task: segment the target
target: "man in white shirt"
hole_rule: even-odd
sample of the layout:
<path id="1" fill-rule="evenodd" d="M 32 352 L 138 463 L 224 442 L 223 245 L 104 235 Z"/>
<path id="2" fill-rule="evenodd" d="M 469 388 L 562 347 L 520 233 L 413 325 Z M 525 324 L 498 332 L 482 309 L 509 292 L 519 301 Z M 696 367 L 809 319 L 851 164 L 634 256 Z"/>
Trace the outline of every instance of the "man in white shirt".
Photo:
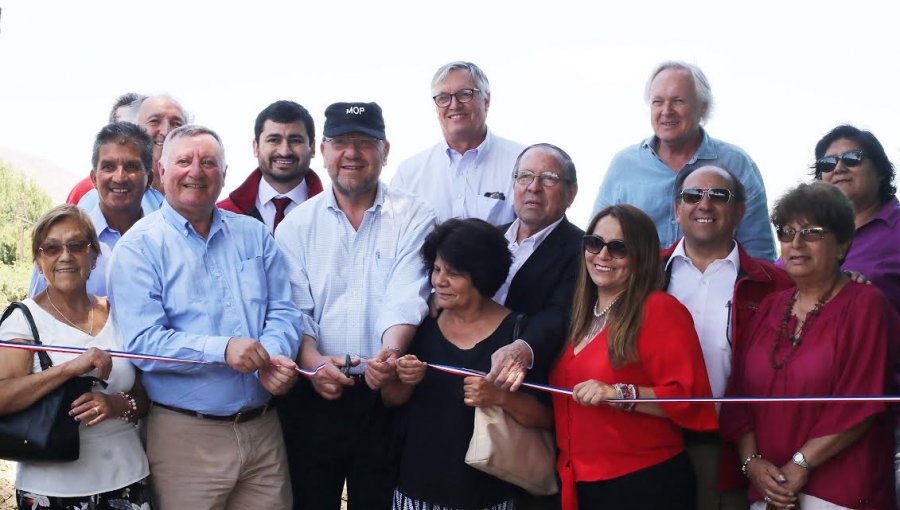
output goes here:
<path id="1" fill-rule="evenodd" d="M 479 218 L 495 225 L 507 224 L 515 219 L 512 198 L 513 191 L 510 170 L 524 147 L 520 144 L 494 135 L 487 127 L 486 120 L 491 98 L 489 82 L 483 71 L 471 62 L 450 62 L 439 68 L 432 79 L 431 89 L 444 139 L 432 147 L 402 162 L 391 182 L 391 187 L 404 190 L 414 194 L 432 206 L 440 222 L 450 218 Z"/>
<path id="2" fill-rule="evenodd" d="M 397 376 L 392 360 L 403 354 L 427 311 L 428 278 L 418 251 L 435 223 L 434 213 L 426 204 L 409 194 L 387 187 L 378 179 L 390 148 L 380 107 L 374 103 L 336 103 L 327 108 L 321 151 L 332 183 L 326 190 L 291 212 L 276 231 L 276 240 L 287 260 L 293 300 L 303 313 L 304 332 L 298 361 L 306 368 L 324 367 L 308 381 L 302 381 L 279 404 L 297 508 L 328 510 L 338 508 L 345 479 L 348 487 L 349 508 L 390 508 L 398 459 L 390 457 L 391 414 L 382 404 L 378 390 L 383 383 Z M 347 366 L 350 360 L 366 359 L 365 368 Z"/>
<path id="3" fill-rule="evenodd" d="M 315 128 L 313 119 L 305 108 L 292 101 L 281 100 L 273 103 L 260 112 L 256 119 L 253 146 L 254 154 L 258 160 L 258 166 L 239 187 L 230 193 L 228 197 L 217 204 L 219 208 L 254 217 L 262 222 L 273 232 L 288 213 L 301 203 L 322 191 L 322 184 L 317 174 L 310 169 L 310 161 L 315 155 Z"/>
<path id="4" fill-rule="evenodd" d="M 740 329 L 747 325 L 762 299 L 771 292 L 791 286 L 792 282 L 783 271 L 767 261 L 751 258 L 735 238 L 735 233 L 746 211 L 746 191 L 740 180 L 727 170 L 712 165 L 681 171 L 675 183 L 675 215 L 684 237 L 662 253 L 665 266 L 667 291 L 682 302 L 691 312 L 700 341 L 713 395 L 718 398 L 724 394 L 731 372 L 734 341 L 738 341 Z M 717 433 L 686 433 L 686 449 L 696 471 L 698 509 L 748 509 L 738 456 L 732 444 L 723 444 Z"/>

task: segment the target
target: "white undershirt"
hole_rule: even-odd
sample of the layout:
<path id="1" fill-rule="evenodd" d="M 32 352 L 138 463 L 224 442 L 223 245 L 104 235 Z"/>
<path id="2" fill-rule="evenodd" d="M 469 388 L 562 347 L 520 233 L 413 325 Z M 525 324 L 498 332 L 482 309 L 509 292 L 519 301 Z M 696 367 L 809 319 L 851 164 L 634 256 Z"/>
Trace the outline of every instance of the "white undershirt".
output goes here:
<path id="1" fill-rule="evenodd" d="M 274 222 L 276 213 L 276 208 L 272 200 L 273 198 L 286 197 L 291 199 L 292 203 L 288 204 L 285 210 L 286 215 L 297 206 L 308 198 L 308 187 L 305 179 L 298 185 L 288 192 L 283 194 L 278 192 L 263 178 L 261 178 L 255 205 L 263 221 L 270 231 L 273 231 Z"/>
<path id="2" fill-rule="evenodd" d="M 714 397 L 720 397 L 724 394 L 731 371 L 732 346 L 728 335 L 731 329 L 728 324 L 731 319 L 731 307 L 739 266 L 739 258 L 736 244 L 726 258 L 714 260 L 702 274 L 687 256 L 684 249 L 684 238 L 676 247 L 668 263 L 671 268 L 671 277 L 667 291 L 679 300 L 690 312 L 693 318 L 702 349 L 712 391 Z"/>
<path id="3" fill-rule="evenodd" d="M 494 296 L 494 301 L 500 304 L 505 303 L 511 282 L 517 273 L 546 238 L 559 224 L 563 219 L 562 217 L 537 233 L 525 239 L 521 243 L 517 242 L 518 230 L 520 227 L 520 220 L 516 219 L 505 233 L 505 237 L 508 242 L 508 248 L 512 255 L 513 259 L 508 275 L 504 283 Z"/>

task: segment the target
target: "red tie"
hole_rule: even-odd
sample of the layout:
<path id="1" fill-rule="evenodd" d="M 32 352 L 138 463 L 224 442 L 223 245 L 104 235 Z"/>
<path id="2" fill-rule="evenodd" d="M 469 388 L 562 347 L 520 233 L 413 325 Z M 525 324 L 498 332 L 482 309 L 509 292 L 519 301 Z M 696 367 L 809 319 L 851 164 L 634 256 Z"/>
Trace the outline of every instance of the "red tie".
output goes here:
<path id="1" fill-rule="evenodd" d="M 274 219 L 273 232 L 284 218 L 285 216 L 285 211 L 288 205 L 292 203 L 291 199 L 287 197 L 280 197 L 278 198 L 274 198 L 270 201 L 275 205 L 276 211 L 275 217 Z"/>

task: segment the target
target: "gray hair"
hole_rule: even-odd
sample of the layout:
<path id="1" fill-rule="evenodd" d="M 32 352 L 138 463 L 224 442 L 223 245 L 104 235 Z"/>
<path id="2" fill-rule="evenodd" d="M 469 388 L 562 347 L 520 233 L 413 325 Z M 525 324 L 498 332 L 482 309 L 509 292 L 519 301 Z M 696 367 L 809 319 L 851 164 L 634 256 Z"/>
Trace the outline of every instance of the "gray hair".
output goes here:
<path id="1" fill-rule="evenodd" d="M 519 155 L 516 160 L 514 167 L 514 172 L 518 172 L 521 160 L 526 154 L 533 149 L 546 149 L 554 152 L 563 172 L 563 179 L 567 186 L 571 187 L 572 185 L 577 184 L 577 175 L 574 163 L 570 155 L 558 146 L 548 143 L 536 143 L 525 148 Z"/>
<path id="2" fill-rule="evenodd" d="M 708 79 L 700 68 L 694 65 L 679 61 L 666 61 L 659 64 L 655 67 L 646 83 L 645 92 L 645 101 L 650 102 L 650 91 L 652 83 L 658 74 L 666 70 L 674 69 L 689 72 L 692 76 L 697 98 L 701 106 L 705 104 L 706 108 L 702 113 L 700 120 L 701 124 L 706 122 L 713 110 L 714 103 L 710 85 Z"/>
<path id="3" fill-rule="evenodd" d="M 177 104 L 182 114 L 185 124 L 190 124 L 193 120 L 192 116 L 177 99 L 167 94 L 155 94 L 157 95 L 141 96 L 130 104 L 119 120 L 129 122 L 140 125 L 138 121 L 138 116 L 140 109 L 145 101 L 152 98 L 163 97 Z"/>
<path id="4" fill-rule="evenodd" d="M 432 93 L 436 89 L 437 85 L 444 80 L 451 71 L 458 70 L 464 70 L 468 71 L 474 82 L 476 87 L 486 96 L 490 96 L 490 85 L 488 79 L 482 70 L 474 63 L 463 61 L 455 61 L 442 66 L 437 70 L 432 79 L 431 85 Z"/>
<path id="5" fill-rule="evenodd" d="M 210 135 L 215 139 L 219 147 L 218 153 L 220 166 L 224 172 L 226 165 L 224 145 L 220 137 L 215 131 L 203 126 L 190 124 L 186 124 L 175 129 L 169 132 L 164 141 L 160 158 L 160 162 L 165 169 L 168 163 L 168 156 L 171 144 L 174 139 L 181 138 L 191 138 L 203 135 Z"/>
<path id="6" fill-rule="evenodd" d="M 146 97 L 133 91 L 122 95 L 117 98 L 112 107 L 109 116 L 109 123 L 115 123 L 125 119 L 116 119 L 117 110 L 122 107 L 130 107 L 135 101 L 142 101 Z M 131 108 L 126 108 L 123 112 L 123 117 L 127 115 Z"/>

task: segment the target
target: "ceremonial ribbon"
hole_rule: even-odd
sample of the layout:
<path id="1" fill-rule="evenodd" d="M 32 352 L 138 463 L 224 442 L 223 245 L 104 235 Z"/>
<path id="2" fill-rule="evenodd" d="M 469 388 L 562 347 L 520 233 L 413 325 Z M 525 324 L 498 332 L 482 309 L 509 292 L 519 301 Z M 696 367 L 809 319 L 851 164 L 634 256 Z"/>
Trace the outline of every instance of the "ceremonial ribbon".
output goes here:
<path id="1" fill-rule="evenodd" d="M 768 397 L 719 397 L 651 398 L 621 399 L 609 399 L 609 401 L 619 403 L 732 403 L 811 402 L 877 402 L 896 403 L 900 402 L 900 396 L 892 395 L 876 396 L 790 396 Z M 464 376 L 472 376 L 485 377 L 486 373 L 465 368 L 438 364 L 428 363 L 427 366 L 447 373 Z M 542 384 L 523 382 L 522 386 L 542 391 L 570 396 L 573 394 L 573 390 Z"/>
<path id="2" fill-rule="evenodd" d="M 224 365 L 223 363 L 200 360 L 195 360 L 128 352 L 112 350 L 105 350 L 112 357 L 140 360 L 207 365 Z M 78 355 L 86 352 L 89 348 L 41 344 L 30 344 L 5 341 L 0 341 L 0 347 L 11 348 L 36 352 L 38 351 L 62 353 Z M 324 363 L 313 370 L 309 370 L 296 366 L 293 369 L 297 372 L 307 377 L 312 377 L 326 365 Z M 271 366 L 280 367 L 284 367 L 273 362 Z"/>

